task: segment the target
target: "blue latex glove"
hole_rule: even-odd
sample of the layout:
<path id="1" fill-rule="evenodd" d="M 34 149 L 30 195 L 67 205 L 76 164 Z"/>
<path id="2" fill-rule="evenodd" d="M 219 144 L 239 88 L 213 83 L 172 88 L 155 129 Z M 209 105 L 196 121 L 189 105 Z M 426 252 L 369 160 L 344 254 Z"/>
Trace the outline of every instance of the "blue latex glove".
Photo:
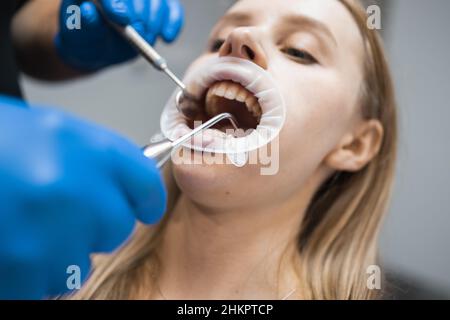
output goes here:
<path id="1" fill-rule="evenodd" d="M 111 252 L 127 239 L 133 230 L 136 218 L 145 223 L 154 223 L 160 220 L 165 210 L 166 194 L 162 179 L 154 161 L 145 158 L 139 148 L 118 135 L 55 110 L 39 107 L 25 108 L 23 102 L 0 96 L 0 299 L 37 299 L 67 291 L 67 266 L 78 265 L 81 269 L 82 280 L 87 277 L 90 267 L 89 253 L 98 252 Z"/>
<path id="2" fill-rule="evenodd" d="M 55 39 L 56 49 L 63 61 L 70 66 L 81 71 L 95 71 L 105 67 L 127 61 L 137 56 L 136 50 L 114 30 L 107 24 L 93 3 L 85 0 L 63 0 L 60 10 L 59 31 Z M 170 43 L 178 36 L 182 27 L 184 18 L 184 11 L 179 0 L 99 0 L 105 13 L 111 20 L 121 25 L 131 24 L 150 44 L 154 44 L 157 38 L 161 37 L 164 41 Z M 81 28 L 69 30 L 66 23 L 72 12 L 67 13 L 67 8 L 72 5 L 78 5 L 81 13 Z"/>

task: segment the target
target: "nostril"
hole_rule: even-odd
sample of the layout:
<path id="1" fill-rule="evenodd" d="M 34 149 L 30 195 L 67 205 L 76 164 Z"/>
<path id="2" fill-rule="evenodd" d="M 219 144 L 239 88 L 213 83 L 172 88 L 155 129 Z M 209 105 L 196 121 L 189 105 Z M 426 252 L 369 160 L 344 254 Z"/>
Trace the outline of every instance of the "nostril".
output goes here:
<path id="1" fill-rule="evenodd" d="M 230 55 L 232 52 L 232 48 L 231 44 L 226 44 L 225 48 L 224 49 L 225 55 Z"/>
<path id="2" fill-rule="evenodd" d="M 255 54 L 254 52 L 249 46 L 245 45 L 242 48 L 242 50 L 245 54 L 250 60 L 254 60 L 255 58 Z"/>

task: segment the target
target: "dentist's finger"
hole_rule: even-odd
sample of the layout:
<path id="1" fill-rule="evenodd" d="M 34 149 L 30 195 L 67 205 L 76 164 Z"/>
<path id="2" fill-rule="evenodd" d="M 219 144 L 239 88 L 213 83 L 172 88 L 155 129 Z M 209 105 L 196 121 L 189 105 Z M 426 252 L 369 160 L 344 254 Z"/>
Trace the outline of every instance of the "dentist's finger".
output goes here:
<path id="1" fill-rule="evenodd" d="M 101 5 L 104 12 L 111 21 L 118 24 L 124 26 L 131 23 L 134 19 L 135 12 L 130 1 L 120 0 L 99 0 Z"/>
<path id="2" fill-rule="evenodd" d="M 184 9 L 182 5 L 179 0 L 167 0 L 168 11 L 167 12 L 162 29 L 162 37 L 166 42 L 171 43 L 176 39 L 180 32 L 183 26 L 184 22 Z"/>
<path id="3" fill-rule="evenodd" d="M 121 142 L 119 147 L 115 153 L 115 158 L 116 170 L 120 184 L 127 195 L 137 219 L 146 224 L 152 224 L 158 222 L 162 217 L 166 208 L 166 191 L 161 174 L 154 160 L 146 158 L 142 153 L 141 149 L 127 142 Z"/>

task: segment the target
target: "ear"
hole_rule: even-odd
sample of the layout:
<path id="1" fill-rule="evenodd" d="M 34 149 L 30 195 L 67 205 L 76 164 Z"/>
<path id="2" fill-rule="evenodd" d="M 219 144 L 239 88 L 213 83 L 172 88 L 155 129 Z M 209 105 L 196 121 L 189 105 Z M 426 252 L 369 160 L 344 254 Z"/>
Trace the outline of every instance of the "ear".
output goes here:
<path id="1" fill-rule="evenodd" d="M 360 170 L 366 166 L 379 152 L 383 138 L 384 130 L 379 120 L 372 119 L 361 122 L 353 132 L 344 136 L 338 145 L 325 159 L 325 164 L 334 170 L 341 171 L 355 172 Z"/>

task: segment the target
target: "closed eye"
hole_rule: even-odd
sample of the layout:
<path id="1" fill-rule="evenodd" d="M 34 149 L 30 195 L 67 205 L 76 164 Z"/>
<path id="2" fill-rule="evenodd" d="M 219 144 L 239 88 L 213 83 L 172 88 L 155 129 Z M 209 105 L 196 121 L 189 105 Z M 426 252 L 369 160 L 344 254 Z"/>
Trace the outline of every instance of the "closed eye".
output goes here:
<path id="1" fill-rule="evenodd" d="M 281 49 L 281 53 L 282 52 L 290 57 L 296 61 L 297 61 L 304 64 L 313 64 L 318 63 L 317 59 L 316 59 L 310 54 L 306 51 L 290 47 L 288 48 Z"/>

